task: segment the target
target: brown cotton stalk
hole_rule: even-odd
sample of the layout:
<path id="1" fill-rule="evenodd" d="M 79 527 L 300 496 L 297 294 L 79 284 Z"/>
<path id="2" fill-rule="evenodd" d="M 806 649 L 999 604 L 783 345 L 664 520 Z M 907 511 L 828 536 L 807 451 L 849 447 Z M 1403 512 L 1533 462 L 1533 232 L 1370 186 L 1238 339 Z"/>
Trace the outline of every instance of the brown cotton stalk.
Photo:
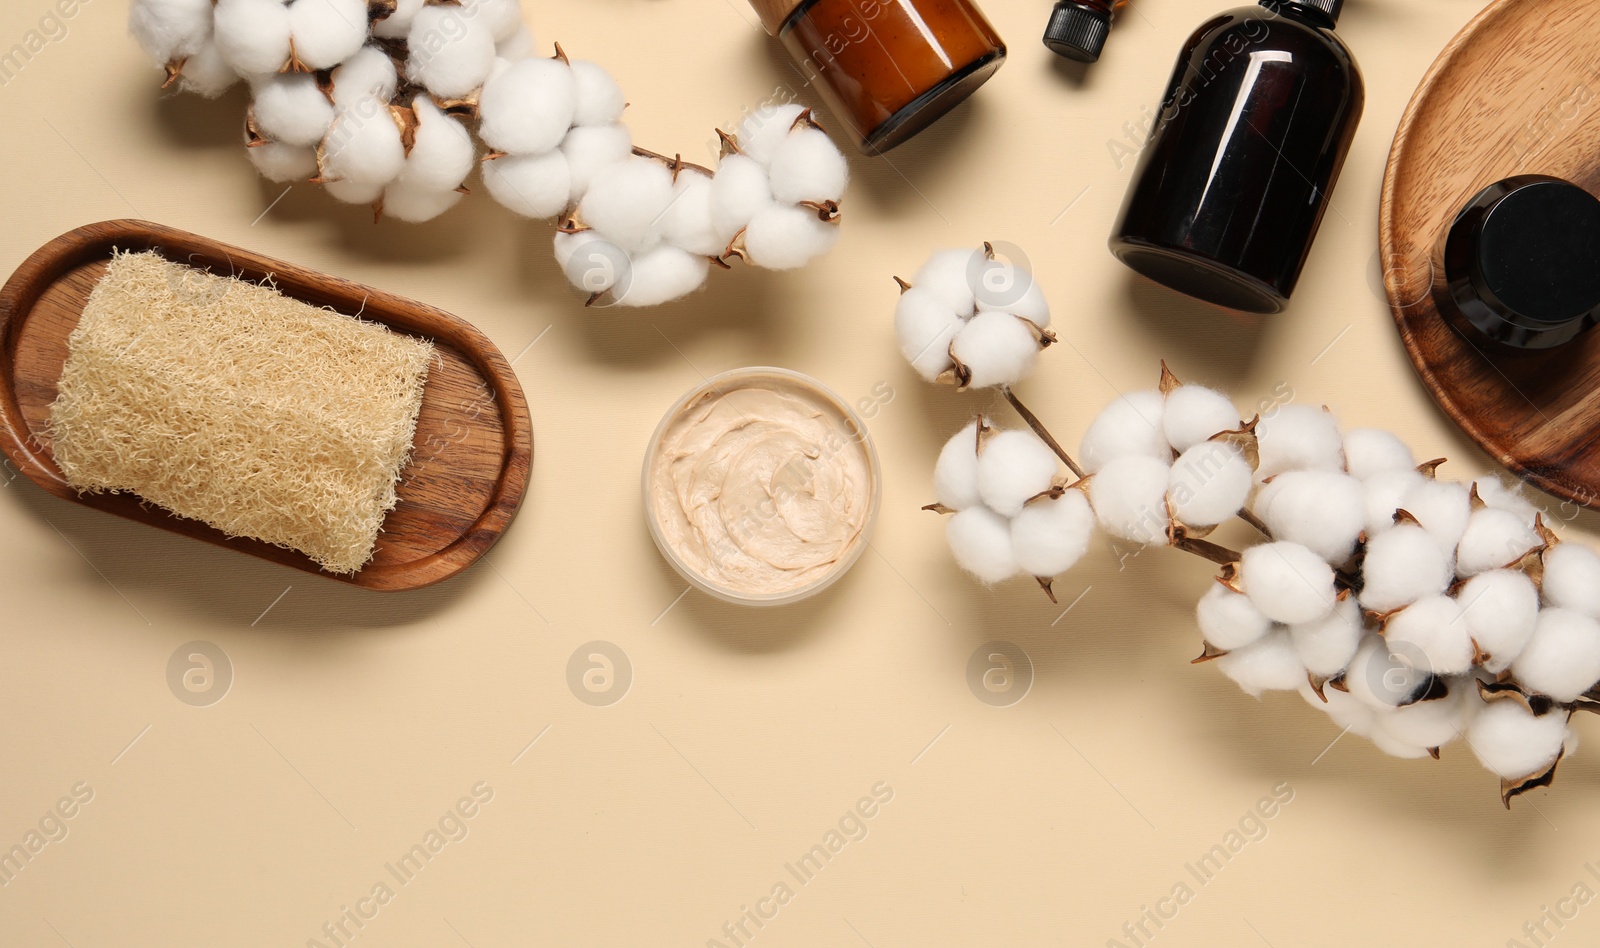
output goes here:
<path id="1" fill-rule="evenodd" d="M 736 138 L 719 127 L 716 131 L 719 141 L 719 158 L 724 158 L 733 155 L 744 155 L 738 143 Z"/>
<path id="2" fill-rule="evenodd" d="M 956 513 L 956 509 L 937 502 L 931 504 L 925 505 L 920 509 L 924 511 L 933 512 L 942 515 L 950 515 Z"/>
<path id="3" fill-rule="evenodd" d="M 1058 604 L 1058 600 L 1053 591 L 1053 578 L 1036 576 L 1035 579 L 1038 584 L 1052 603 Z"/>
<path id="4" fill-rule="evenodd" d="M 1022 403 L 1008 386 L 1001 386 L 1000 391 L 1020 417 L 1063 462 L 1074 475 L 1081 479 L 1086 476 L 1086 472 L 1065 450 L 1044 426 L 1037 416 Z"/>
<path id="5" fill-rule="evenodd" d="M 631 150 L 635 156 L 642 157 L 661 163 L 672 173 L 672 179 L 675 184 L 679 174 L 683 169 L 691 169 L 709 177 L 714 176 L 714 172 L 710 169 L 694 163 L 684 161 L 680 153 L 670 157 L 635 145 Z"/>
<path id="6" fill-rule="evenodd" d="M 1262 520 L 1247 507 L 1240 510 L 1237 517 L 1258 531 L 1264 539 L 1270 541 L 1274 539 L 1273 533 L 1266 523 Z"/>
<path id="7" fill-rule="evenodd" d="M 1237 582 L 1237 569 L 1241 556 L 1239 552 L 1190 534 L 1181 524 L 1175 524 L 1169 528 L 1169 545 L 1175 548 L 1201 557 L 1223 567 L 1225 575 L 1231 571 L 1233 575 L 1228 575 L 1224 585 L 1234 588 L 1229 582 Z M 1234 590 L 1242 593 L 1242 588 Z"/>

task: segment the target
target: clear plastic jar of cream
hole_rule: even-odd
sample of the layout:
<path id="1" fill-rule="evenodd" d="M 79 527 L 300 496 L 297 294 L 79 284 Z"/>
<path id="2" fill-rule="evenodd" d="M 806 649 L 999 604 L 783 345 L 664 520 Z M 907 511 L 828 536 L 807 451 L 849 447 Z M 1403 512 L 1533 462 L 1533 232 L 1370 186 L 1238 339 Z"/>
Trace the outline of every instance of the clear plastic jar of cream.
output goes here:
<path id="1" fill-rule="evenodd" d="M 866 153 L 885 152 L 915 135 L 980 87 L 1004 63 L 1005 45 L 981 11 L 970 0 L 749 0 L 769 34 L 778 37 L 798 65 L 804 82 L 817 86 L 835 117 L 846 125 L 859 148 Z"/>

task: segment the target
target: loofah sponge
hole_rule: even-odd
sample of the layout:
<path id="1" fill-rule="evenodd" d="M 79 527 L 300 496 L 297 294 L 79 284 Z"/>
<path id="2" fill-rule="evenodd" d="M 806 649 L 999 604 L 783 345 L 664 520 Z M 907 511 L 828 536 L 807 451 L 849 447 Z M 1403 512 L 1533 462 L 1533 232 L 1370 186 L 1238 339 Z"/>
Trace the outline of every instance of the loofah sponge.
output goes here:
<path id="1" fill-rule="evenodd" d="M 352 574 L 370 558 L 385 515 L 397 502 L 395 484 L 411 448 L 433 346 L 378 326 L 289 299 L 272 288 L 180 266 L 149 252 L 116 254 L 74 330 L 50 421 L 55 459 L 72 487 L 81 492 L 132 492 L 153 503 L 226 532 L 301 551 L 332 573 Z"/>

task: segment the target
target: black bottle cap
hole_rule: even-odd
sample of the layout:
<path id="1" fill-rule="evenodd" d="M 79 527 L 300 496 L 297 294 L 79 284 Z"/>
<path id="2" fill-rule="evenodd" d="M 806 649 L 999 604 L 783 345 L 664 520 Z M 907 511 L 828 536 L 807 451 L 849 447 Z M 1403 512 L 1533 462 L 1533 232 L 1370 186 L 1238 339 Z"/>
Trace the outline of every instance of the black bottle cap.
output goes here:
<path id="1" fill-rule="evenodd" d="M 1111 21 L 1108 16 L 1070 0 L 1057 0 L 1044 32 L 1043 44 L 1057 54 L 1077 62 L 1092 63 L 1098 60 L 1110 31 Z"/>
<path id="2" fill-rule="evenodd" d="M 1443 268 L 1443 282 L 1436 281 L 1436 299 L 1442 312 L 1459 330 L 1476 332 L 1516 348 L 1543 349 L 1567 343 L 1600 321 L 1600 200 L 1572 183 L 1544 175 L 1522 175 L 1493 184 L 1469 201 L 1445 234 L 1435 264 Z"/>
<path id="3" fill-rule="evenodd" d="M 1260 0 L 1260 5 L 1275 8 L 1286 8 L 1316 11 L 1327 17 L 1333 24 L 1337 23 L 1345 0 Z"/>

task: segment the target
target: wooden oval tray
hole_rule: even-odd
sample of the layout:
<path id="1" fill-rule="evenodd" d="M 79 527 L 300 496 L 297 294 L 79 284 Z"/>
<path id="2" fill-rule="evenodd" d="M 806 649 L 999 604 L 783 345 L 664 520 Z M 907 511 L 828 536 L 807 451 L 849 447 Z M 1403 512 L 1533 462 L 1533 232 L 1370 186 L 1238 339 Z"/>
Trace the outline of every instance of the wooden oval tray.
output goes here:
<path id="1" fill-rule="evenodd" d="M 1485 186 L 1518 173 L 1551 173 L 1600 194 L 1600 3 L 1590 0 L 1495 0 L 1452 41 L 1427 74 L 1402 119 L 1387 166 L 1380 213 L 1380 247 L 1386 291 L 1401 338 L 1420 377 L 1438 404 L 1474 441 L 1512 471 L 1554 495 L 1589 507 L 1600 503 L 1600 331 L 1559 349 L 1531 354 L 1460 336 L 1441 319 L 1432 296 L 1434 246 L 1459 209 Z"/>
<path id="2" fill-rule="evenodd" d="M 506 530 L 526 492 L 532 461 L 531 422 L 523 393 L 511 368 L 497 348 L 472 325 L 442 310 L 178 230 L 142 221 L 124 220 L 90 224 L 55 239 L 27 259 L 0 291 L 0 445 L 19 471 L 51 494 L 94 508 L 372 590 L 418 589 L 457 574 L 483 555 Z M 53 460 L 47 422 L 67 353 L 67 341 L 114 250 L 153 250 L 176 262 L 258 282 L 269 277 L 283 294 L 433 341 L 436 357 L 427 379 L 411 457 L 397 486 L 398 504 L 385 519 L 373 560 L 349 576 L 329 574 L 301 553 L 255 540 L 230 537 L 202 523 L 177 516 L 128 494 L 77 495 L 68 485 Z"/>

